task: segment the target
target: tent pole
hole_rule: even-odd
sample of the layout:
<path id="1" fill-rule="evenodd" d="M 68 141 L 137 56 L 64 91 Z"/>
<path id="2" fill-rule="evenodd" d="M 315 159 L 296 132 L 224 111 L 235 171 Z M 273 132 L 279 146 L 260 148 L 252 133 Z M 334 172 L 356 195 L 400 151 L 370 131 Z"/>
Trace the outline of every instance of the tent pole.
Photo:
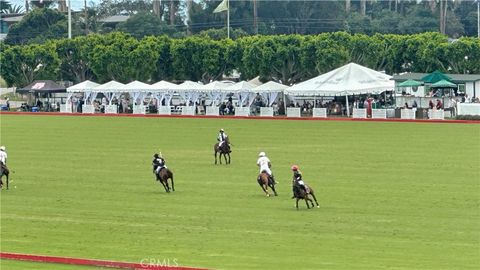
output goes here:
<path id="1" fill-rule="evenodd" d="M 346 105 L 347 117 L 349 117 L 350 113 L 349 107 L 348 94 L 347 92 L 345 96 L 346 96 Z"/>

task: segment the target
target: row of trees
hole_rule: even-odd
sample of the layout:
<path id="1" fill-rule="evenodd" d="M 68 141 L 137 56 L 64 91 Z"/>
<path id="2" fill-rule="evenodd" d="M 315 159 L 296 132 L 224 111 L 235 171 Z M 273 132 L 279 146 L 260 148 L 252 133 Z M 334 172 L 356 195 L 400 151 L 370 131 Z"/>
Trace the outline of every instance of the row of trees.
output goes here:
<path id="1" fill-rule="evenodd" d="M 37 79 L 47 79 L 73 81 L 77 83 L 87 79 L 102 82 L 113 80 L 124 82 L 135 80 L 154 82 L 161 80 L 188 80 L 208 82 L 236 70 L 240 72 L 243 79 L 250 79 L 259 75 L 265 80 L 274 80 L 286 84 L 292 84 L 315 76 L 350 62 L 354 62 L 378 70 L 384 70 L 389 74 L 408 71 L 415 72 L 430 72 L 436 70 L 454 73 L 480 73 L 480 40 L 476 38 L 462 38 L 455 42 L 449 43 L 446 36 L 438 33 L 429 33 L 410 35 L 376 34 L 372 36 L 340 32 L 311 35 L 248 36 L 232 40 L 228 39 L 216 40 L 199 36 L 194 36 L 182 39 L 173 39 L 166 36 L 151 36 L 139 39 L 123 33 L 116 32 L 105 35 L 95 34 L 68 39 L 52 40 L 43 44 L 17 45 L 13 46 L 1 45 L 0 56 L 2 62 L 1 75 L 10 86 L 22 87 Z"/>
<path id="2" fill-rule="evenodd" d="M 462 36 L 477 36 L 477 16 L 474 2 L 464 0 L 392 0 L 387 1 L 365 0 L 320 1 L 298 0 L 276 0 L 270 1 L 248 0 L 231 0 L 230 5 L 230 17 L 231 27 L 244 35 L 249 34 L 316 34 L 326 32 L 342 31 L 372 35 L 376 33 L 411 34 L 432 31 L 439 31 L 455 38 Z M 74 13 L 73 36 L 94 33 L 106 33 L 114 31 L 126 32 L 138 38 L 150 35 L 158 35 L 165 34 L 171 37 L 183 37 L 225 27 L 226 12 L 212 13 L 222 0 L 111 0 L 101 2 L 97 5 L 85 6 L 83 11 Z M 33 7 L 23 21 L 12 26 L 5 42 L 10 45 L 43 42 L 53 36 L 57 38 L 67 37 L 66 0 L 55 1 L 31 1 Z M 126 22 L 118 24 L 103 24 L 100 19 L 113 15 L 131 15 Z M 8 1 L 0 0 L 4 8 L 11 7 Z M 49 29 L 52 24 L 56 27 L 52 30 Z M 56 6 L 58 10 L 51 9 Z"/>

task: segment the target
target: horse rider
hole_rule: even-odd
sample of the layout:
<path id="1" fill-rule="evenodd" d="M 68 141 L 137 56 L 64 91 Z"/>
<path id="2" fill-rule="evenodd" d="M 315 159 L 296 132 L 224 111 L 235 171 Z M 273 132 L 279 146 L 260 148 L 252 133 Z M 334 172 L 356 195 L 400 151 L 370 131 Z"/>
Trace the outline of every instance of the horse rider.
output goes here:
<path id="1" fill-rule="evenodd" d="M 272 172 L 270 168 L 271 168 L 271 163 L 265 152 L 260 152 L 258 156 L 259 156 L 258 160 L 257 161 L 257 167 L 258 165 L 260 169 L 260 173 L 265 172 L 268 174 L 270 180 L 274 185 L 276 182 Z"/>
<path id="2" fill-rule="evenodd" d="M 223 128 L 222 127 L 219 131 L 218 138 L 217 136 L 217 141 L 219 141 L 219 147 L 223 147 L 222 146 L 228 136 L 225 132 Z"/>
<path id="3" fill-rule="evenodd" d="M 167 168 L 166 165 L 165 159 L 162 156 L 161 151 L 159 155 L 159 153 L 155 153 L 153 157 L 154 158 L 152 162 L 154 172 L 158 175 L 160 171 L 164 168 Z"/>
<path id="4" fill-rule="evenodd" d="M 294 184 L 298 184 L 302 190 L 303 189 L 307 194 L 307 189 L 306 185 L 303 180 L 302 178 L 302 174 L 297 165 L 293 165 L 291 168 L 291 169 L 293 172 L 293 180 Z M 291 197 L 294 198 L 294 197 L 295 196 Z"/>
<path id="5" fill-rule="evenodd" d="M 2 175 L 4 170 L 4 169 L 8 168 L 6 166 L 7 161 L 7 157 L 6 148 L 5 146 L 0 146 L 0 175 Z"/>

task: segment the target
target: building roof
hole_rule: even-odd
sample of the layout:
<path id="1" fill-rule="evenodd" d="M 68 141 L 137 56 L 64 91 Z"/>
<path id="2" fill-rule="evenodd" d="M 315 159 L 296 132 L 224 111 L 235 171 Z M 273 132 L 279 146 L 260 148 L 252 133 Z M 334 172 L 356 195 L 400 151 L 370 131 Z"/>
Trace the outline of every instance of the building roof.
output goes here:
<path id="1" fill-rule="evenodd" d="M 480 74 L 444 74 L 452 78 L 452 82 L 458 83 L 465 82 L 471 82 L 480 81 Z M 393 80 L 397 82 L 402 82 L 408 80 L 414 80 L 421 81 L 423 80 L 421 79 L 430 73 L 404 73 L 406 74 L 393 75 Z"/>
<path id="2" fill-rule="evenodd" d="M 116 23 L 125 22 L 131 16 L 127 15 L 113 15 L 115 16 L 111 16 L 101 19 L 100 18 L 100 22 L 107 23 Z"/>
<path id="3" fill-rule="evenodd" d="M 7 17 L 5 15 L 5 18 L 3 13 L 2 16 L 1 20 L 2 20 L 8 23 L 15 23 L 19 22 L 23 19 L 24 15 L 19 15 Z"/>

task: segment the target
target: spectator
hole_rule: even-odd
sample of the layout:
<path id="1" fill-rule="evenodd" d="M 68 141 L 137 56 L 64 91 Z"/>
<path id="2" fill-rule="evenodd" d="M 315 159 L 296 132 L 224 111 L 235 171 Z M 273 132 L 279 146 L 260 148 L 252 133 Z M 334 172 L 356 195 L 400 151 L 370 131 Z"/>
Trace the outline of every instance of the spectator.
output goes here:
<path id="1" fill-rule="evenodd" d="M 452 96 L 450 100 L 451 116 L 454 117 L 456 116 L 457 108 L 457 100 Z"/>
<path id="2" fill-rule="evenodd" d="M 431 101 L 430 99 L 429 104 L 429 109 L 433 109 L 435 106 L 432 99 Z"/>
<path id="3" fill-rule="evenodd" d="M 443 105 L 440 99 L 437 99 L 436 108 L 437 110 L 441 110 L 443 107 Z"/>
<path id="4" fill-rule="evenodd" d="M 219 109 L 219 114 L 221 115 L 225 115 L 227 107 L 224 101 L 220 106 Z"/>
<path id="5" fill-rule="evenodd" d="M 412 108 L 417 108 L 418 106 L 417 102 L 415 101 L 417 100 L 414 100 L 412 106 Z"/>
<path id="6" fill-rule="evenodd" d="M 6 98 L 6 103 L 7 111 L 10 111 L 10 104 L 9 97 Z"/>

